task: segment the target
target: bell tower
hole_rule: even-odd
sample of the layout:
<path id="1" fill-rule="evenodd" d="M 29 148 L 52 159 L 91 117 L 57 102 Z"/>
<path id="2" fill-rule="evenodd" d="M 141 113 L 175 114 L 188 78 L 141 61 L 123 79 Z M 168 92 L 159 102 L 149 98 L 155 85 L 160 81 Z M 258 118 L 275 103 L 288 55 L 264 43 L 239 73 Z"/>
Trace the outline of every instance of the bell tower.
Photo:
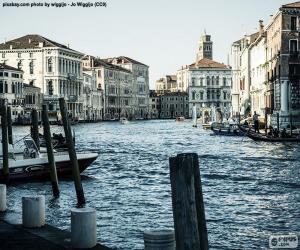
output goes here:
<path id="1" fill-rule="evenodd" d="M 211 40 L 211 36 L 206 34 L 206 32 L 204 32 L 204 34 L 200 37 L 197 54 L 196 58 L 196 62 L 204 58 L 207 58 L 212 60 L 213 56 L 213 43 Z"/>

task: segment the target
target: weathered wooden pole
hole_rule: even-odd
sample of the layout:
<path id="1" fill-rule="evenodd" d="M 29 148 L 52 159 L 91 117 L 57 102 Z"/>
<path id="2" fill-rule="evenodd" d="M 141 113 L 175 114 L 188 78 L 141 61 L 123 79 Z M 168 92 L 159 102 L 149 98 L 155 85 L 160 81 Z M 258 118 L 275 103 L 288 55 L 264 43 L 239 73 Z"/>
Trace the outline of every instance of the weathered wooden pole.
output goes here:
<path id="1" fill-rule="evenodd" d="M 289 117 L 290 119 L 289 118 L 290 122 L 290 135 L 292 135 L 292 115 L 291 112 L 289 116 L 291 117 Z"/>
<path id="2" fill-rule="evenodd" d="M 8 142 L 9 144 L 13 144 L 12 128 L 12 119 L 11 112 L 11 108 L 9 105 L 7 108 L 7 116 L 8 132 Z"/>
<path id="3" fill-rule="evenodd" d="M 207 250 L 208 248 L 208 238 L 206 222 L 205 211 L 202 188 L 201 178 L 198 155 L 196 153 L 193 153 L 189 154 L 193 159 L 194 174 L 195 182 L 194 181 L 195 186 L 196 204 L 197 214 L 198 226 L 200 242 L 200 249 L 203 250 Z"/>
<path id="4" fill-rule="evenodd" d="M 5 184 L 9 182 L 9 168 L 8 149 L 8 136 L 7 132 L 8 128 L 7 123 L 7 109 L 6 105 L 2 105 L 1 108 L 1 118 L 2 136 L 2 143 L 3 161 L 3 172 Z"/>
<path id="5" fill-rule="evenodd" d="M 48 161 L 50 168 L 50 173 L 52 189 L 54 197 L 57 198 L 59 197 L 59 191 L 58 180 L 57 176 L 56 165 L 53 151 L 53 147 L 51 137 L 50 127 L 48 115 L 48 110 L 47 105 L 43 105 L 42 108 L 42 118 L 44 130 L 44 137 L 46 144 L 47 149 Z"/>
<path id="6" fill-rule="evenodd" d="M 279 113 L 277 113 L 277 126 L 278 132 L 280 130 L 279 123 Z"/>
<path id="7" fill-rule="evenodd" d="M 265 109 L 265 134 L 267 134 L 267 109 Z"/>
<path id="8" fill-rule="evenodd" d="M 85 204 L 85 199 L 82 185 L 81 180 L 78 162 L 76 153 L 73 140 L 72 138 L 72 134 L 70 125 L 68 117 L 68 112 L 66 106 L 66 104 L 64 98 L 59 98 L 60 111 L 61 111 L 62 118 L 64 130 L 66 138 L 66 143 L 67 141 L 69 155 L 72 167 L 72 173 L 76 191 L 78 203 L 80 205 Z"/>
<path id="9" fill-rule="evenodd" d="M 39 151 L 40 148 L 39 141 L 39 136 L 38 119 L 38 114 L 36 109 L 33 109 L 31 113 L 32 125 L 32 135 L 31 135 Z"/>
<path id="10" fill-rule="evenodd" d="M 176 250 L 186 250 L 199 249 L 204 250 L 208 249 L 207 233 L 202 192 L 198 159 L 197 154 L 180 154 L 176 157 L 172 157 L 169 159 L 170 167 L 170 174 L 172 194 L 173 213 L 175 230 L 176 244 Z"/>

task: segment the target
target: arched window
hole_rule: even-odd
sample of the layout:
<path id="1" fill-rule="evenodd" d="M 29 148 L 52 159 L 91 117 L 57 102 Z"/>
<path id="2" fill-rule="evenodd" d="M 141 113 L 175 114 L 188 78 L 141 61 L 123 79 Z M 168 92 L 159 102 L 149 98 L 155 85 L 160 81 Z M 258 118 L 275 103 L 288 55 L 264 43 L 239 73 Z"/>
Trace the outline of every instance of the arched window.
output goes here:
<path id="1" fill-rule="evenodd" d="M 216 76 L 216 85 L 219 85 L 219 76 Z"/>
<path id="2" fill-rule="evenodd" d="M 208 75 L 206 78 L 207 86 L 211 85 L 210 84 L 210 77 Z"/>
<path id="3" fill-rule="evenodd" d="M 52 72 L 53 68 L 52 58 L 49 58 L 47 62 L 48 66 L 48 72 Z"/>
<path id="4" fill-rule="evenodd" d="M 192 100 L 195 100 L 195 96 L 196 92 L 194 90 L 192 93 Z"/>
<path id="5" fill-rule="evenodd" d="M 22 63 L 23 62 L 19 61 L 17 66 L 19 70 L 20 69 L 21 71 L 22 67 Z"/>

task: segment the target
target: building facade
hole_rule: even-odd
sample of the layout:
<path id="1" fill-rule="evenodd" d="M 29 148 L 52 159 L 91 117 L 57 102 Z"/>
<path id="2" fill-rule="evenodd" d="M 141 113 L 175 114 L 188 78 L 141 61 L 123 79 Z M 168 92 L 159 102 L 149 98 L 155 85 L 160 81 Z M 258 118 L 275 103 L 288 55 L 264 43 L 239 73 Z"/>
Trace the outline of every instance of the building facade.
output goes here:
<path id="1" fill-rule="evenodd" d="M 148 118 L 152 119 L 156 119 L 160 118 L 161 106 L 161 96 L 157 94 L 158 93 L 154 90 L 150 90 L 149 99 L 149 116 Z"/>
<path id="2" fill-rule="evenodd" d="M 149 103 L 149 66 L 128 57 L 122 56 L 118 56 L 120 57 L 116 57 L 104 59 L 104 61 L 109 63 L 115 65 L 119 66 L 131 72 L 132 76 L 132 96 L 133 104 L 132 102 L 133 114 L 134 118 L 140 119 L 148 117 L 149 109 L 148 111 Z"/>
<path id="3" fill-rule="evenodd" d="M 23 115 L 24 111 L 24 96 L 23 91 L 24 87 L 23 78 L 23 71 L 19 69 L 3 64 L 0 63 L 0 96 L 1 102 L 5 103 L 10 106 L 11 106 L 12 114 L 12 120 L 15 120 L 18 116 Z"/>
<path id="4" fill-rule="evenodd" d="M 269 118 L 267 122 L 276 125 L 277 115 L 279 115 L 280 125 L 286 127 L 289 125 L 291 116 L 294 124 L 300 124 L 300 68 L 299 45 L 300 17 L 300 2 L 296 2 L 290 4 L 282 5 L 279 10 L 271 19 L 265 29 L 261 20 L 259 23 L 259 31 L 249 36 L 246 36 L 233 44 L 231 48 L 231 64 L 233 71 L 233 97 L 232 101 L 233 111 L 241 114 L 245 116 L 255 111 L 262 115 L 266 114 Z"/>
<path id="5" fill-rule="evenodd" d="M 58 99 L 60 97 L 64 97 L 67 103 L 68 110 L 73 117 L 78 117 L 83 111 L 83 107 L 82 88 L 83 82 L 82 65 L 81 61 L 83 54 L 77 51 L 71 49 L 67 46 L 58 43 L 39 35 L 28 35 L 0 44 L 0 62 L 10 65 L 24 71 L 24 81 L 29 84 L 40 88 L 42 93 L 44 96 L 44 102 L 49 105 L 49 111 L 56 115 L 59 110 Z"/>
<path id="6" fill-rule="evenodd" d="M 177 76 L 175 75 L 167 75 L 157 80 L 155 84 L 156 92 L 158 94 L 163 94 L 169 92 L 175 92 L 179 91 L 179 90 L 177 82 Z"/>
<path id="7" fill-rule="evenodd" d="M 188 94 L 185 92 L 169 92 L 159 96 L 160 100 L 159 118 L 164 119 L 174 119 L 177 117 L 182 116 L 188 118 L 189 116 L 189 102 L 188 98 L 189 98 Z"/>

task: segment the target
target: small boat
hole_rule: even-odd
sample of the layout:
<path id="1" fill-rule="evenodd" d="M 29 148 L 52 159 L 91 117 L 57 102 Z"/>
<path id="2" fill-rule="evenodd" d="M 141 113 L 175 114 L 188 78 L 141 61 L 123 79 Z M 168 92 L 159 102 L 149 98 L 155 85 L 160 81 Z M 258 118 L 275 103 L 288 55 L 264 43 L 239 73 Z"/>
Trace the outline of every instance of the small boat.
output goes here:
<path id="1" fill-rule="evenodd" d="M 214 134 L 214 135 L 231 136 L 244 136 L 245 134 L 245 132 L 241 131 L 238 126 L 234 125 L 230 125 L 226 126 L 218 126 L 220 127 L 214 126 L 211 128 Z"/>
<path id="2" fill-rule="evenodd" d="M 251 132 L 250 131 L 246 133 L 247 136 L 255 141 L 273 142 L 300 142 L 300 136 L 298 135 L 299 136 L 281 137 L 275 137 L 263 134 L 262 134 Z"/>
<path id="3" fill-rule="evenodd" d="M 9 178 L 11 182 L 16 181 L 28 181 L 45 179 L 46 178 L 50 178 L 50 169 L 47 154 L 39 152 L 33 140 L 30 138 L 28 139 L 24 139 L 25 148 L 22 156 L 21 154 L 15 155 L 10 154 L 9 165 Z M 57 152 L 54 154 L 56 166 L 58 177 L 64 176 L 68 176 L 72 174 L 72 169 L 70 160 L 68 152 Z M 77 153 L 77 157 L 79 166 L 80 173 L 84 171 L 87 167 L 95 161 L 99 154 L 93 153 Z M 3 171 L 0 171 L 0 183 L 4 181 Z M 3 164 L 0 164 L 1 169 Z"/>
<path id="4" fill-rule="evenodd" d="M 177 117 L 176 117 L 175 121 L 180 122 L 185 120 L 185 117 L 181 116 Z"/>
<path id="5" fill-rule="evenodd" d="M 68 143 L 67 145 L 66 138 L 61 134 L 63 133 L 55 134 L 57 133 L 53 133 L 52 138 L 52 144 L 54 149 L 67 149 L 68 147 Z M 46 145 L 44 137 L 42 134 L 39 134 L 40 146 L 41 147 L 46 147 Z M 75 144 L 75 139 L 74 130 L 73 133 L 73 141 Z"/>
<path id="6" fill-rule="evenodd" d="M 122 125 L 128 124 L 128 119 L 125 117 L 121 117 L 120 120 L 121 124 L 124 124 Z"/>

